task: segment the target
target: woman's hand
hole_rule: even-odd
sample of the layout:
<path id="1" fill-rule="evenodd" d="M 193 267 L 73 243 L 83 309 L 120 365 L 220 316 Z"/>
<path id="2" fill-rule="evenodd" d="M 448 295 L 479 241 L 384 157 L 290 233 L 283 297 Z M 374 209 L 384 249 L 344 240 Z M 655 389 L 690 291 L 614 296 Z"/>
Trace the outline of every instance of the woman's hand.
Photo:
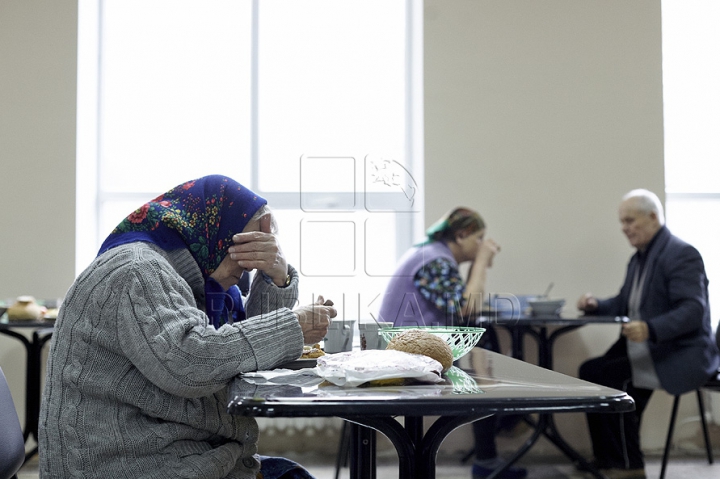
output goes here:
<path id="1" fill-rule="evenodd" d="M 492 266 L 493 258 L 500 250 L 500 246 L 493 239 L 487 238 L 481 240 L 475 253 L 475 257 L 472 261 L 469 272 L 467 282 L 464 289 L 463 296 L 466 300 L 461 310 L 462 317 L 468 317 L 478 315 L 482 309 L 486 283 L 487 269 Z"/>
<path id="2" fill-rule="evenodd" d="M 331 300 L 325 301 L 323 297 L 319 296 L 317 301 L 313 304 L 297 308 L 293 311 L 296 315 L 300 324 L 304 338 L 304 344 L 314 344 L 324 339 L 327 334 L 328 328 L 332 318 L 337 317 L 337 312 Z"/>
<path id="3" fill-rule="evenodd" d="M 492 267 L 493 257 L 500 252 L 500 245 L 490 238 L 488 238 L 483 240 L 478 249 L 476 256 L 475 263 L 482 265 L 488 268 Z"/>
<path id="4" fill-rule="evenodd" d="M 232 260 L 237 262 L 238 266 L 247 271 L 255 269 L 263 272 L 270 277 L 277 286 L 285 286 L 288 270 L 287 263 L 276 236 L 270 232 L 271 218 L 270 214 L 260 217 L 260 231 L 255 231 L 244 233 L 239 233 L 233 236 L 234 245 L 228 249 L 228 254 Z"/>

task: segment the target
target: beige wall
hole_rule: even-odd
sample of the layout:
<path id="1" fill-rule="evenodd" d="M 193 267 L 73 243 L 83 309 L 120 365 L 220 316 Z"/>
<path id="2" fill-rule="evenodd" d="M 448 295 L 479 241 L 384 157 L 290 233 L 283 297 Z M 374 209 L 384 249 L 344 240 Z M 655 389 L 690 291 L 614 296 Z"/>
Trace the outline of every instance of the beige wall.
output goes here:
<path id="1" fill-rule="evenodd" d="M 0 0 L 0 129 L 0 163 L 2 167 L 0 222 L 3 226 L 2 254 L 0 258 L 0 297 L 8 298 L 23 294 L 33 294 L 45 299 L 63 296 L 74 276 L 75 180 L 75 133 L 77 2 L 70 0 Z"/>
<path id="2" fill-rule="evenodd" d="M 580 2 L 573 0 L 426 0 L 425 41 L 426 220 L 430 223 L 451 206 L 462 204 L 479 209 L 489 223 L 489 234 L 502 244 L 502 250 L 491 273 L 489 288 L 495 292 L 538 293 L 554 282 L 553 296 L 573 300 L 587 289 L 603 296 L 617 291 L 631 250 L 620 235 L 616 217 L 617 202 L 626 190 L 640 186 L 663 192 L 663 156 L 659 0 L 596 0 Z M 77 2 L 73 0 L 0 0 L 0 150 L 3 241 L 0 250 L 0 297 L 8 298 L 29 293 L 43 299 L 63 296 L 74 276 L 76 44 Z M 555 365 L 562 371 L 573 375 L 583 358 L 602 352 L 618 332 L 612 328 L 587 327 L 558 341 Z M 24 351 L 15 340 L 0 336 L 0 364 L 8 377 L 22 415 L 24 376 Z M 644 431 L 647 447 L 659 447 L 667 415 L 667 398 L 660 394 L 651 404 Z M 562 416 L 561 428 L 581 449 L 589 447 L 581 415 Z M 468 428 L 457 431 L 447 446 L 448 450 L 467 447 Z M 557 451 L 541 443 L 534 453 Z"/>

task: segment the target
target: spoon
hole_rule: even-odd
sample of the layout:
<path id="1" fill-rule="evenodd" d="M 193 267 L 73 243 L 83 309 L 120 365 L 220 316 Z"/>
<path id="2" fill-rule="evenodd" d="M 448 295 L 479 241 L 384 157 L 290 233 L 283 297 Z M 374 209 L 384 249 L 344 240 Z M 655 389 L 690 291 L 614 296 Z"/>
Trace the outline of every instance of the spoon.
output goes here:
<path id="1" fill-rule="evenodd" d="M 553 287 L 554 285 L 553 281 L 552 283 L 551 281 L 545 292 L 541 297 L 546 298 L 548 298 L 549 293 Z"/>

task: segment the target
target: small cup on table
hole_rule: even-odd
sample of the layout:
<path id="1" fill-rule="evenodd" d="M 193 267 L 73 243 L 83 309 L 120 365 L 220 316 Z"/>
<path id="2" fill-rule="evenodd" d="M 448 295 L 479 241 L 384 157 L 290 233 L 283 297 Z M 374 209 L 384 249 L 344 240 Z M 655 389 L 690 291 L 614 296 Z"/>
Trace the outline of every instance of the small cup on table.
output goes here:
<path id="1" fill-rule="evenodd" d="M 361 350 L 372 349 L 386 349 L 387 343 L 379 331 L 382 328 L 391 327 L 395 324 L 391 322 L 383 322 L 371 321 L 369 322 L 362 322 L 358 324 L 360 335 L 360 342 Z"/>

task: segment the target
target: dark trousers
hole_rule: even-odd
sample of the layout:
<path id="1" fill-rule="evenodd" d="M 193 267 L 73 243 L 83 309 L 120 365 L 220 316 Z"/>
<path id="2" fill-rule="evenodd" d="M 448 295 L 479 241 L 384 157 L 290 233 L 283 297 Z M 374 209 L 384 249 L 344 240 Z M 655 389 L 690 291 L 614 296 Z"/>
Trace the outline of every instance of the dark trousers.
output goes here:
<path id="1" fill-rule="evenodd" d="M 496 432 L 497 416 L 491 416 L 473 423 L 473 431 L 475 439 L 475 458 L 480 461 L 490 459 L 494 459 L 497 455 L 495 438 Z"/>
<path id="2" fill-rule="evenodd" d="M 633 387 L 630 361 L 627 354 L 626 340 L 623 336 L 601 357 L 588 360 L 581 365 L 579 372 L 580 379 L 627 392 L 635 402 L 635 411 L 627 413 L 608 413 L 604 414 L 590 413 L 586 415 L 595 458 L 600 468 L 610 468 L 633 469 L 645 467 L 639 434 L 642 415 L 654 390 Z"/>
<path id="3" fill-rule="evenodd" d="M 475 458 L 478 460 L 494 459 L 497 455 L 495 436 L 497 429 L 497 416 L 490 416 L 490 417 L 477 421 L 473 423 L 473 428 L 475 447 Z M 499 343 L 496 332 L 492 327 L 488 325 L 479 346 L 496 352 L 500 352 Z"/>

